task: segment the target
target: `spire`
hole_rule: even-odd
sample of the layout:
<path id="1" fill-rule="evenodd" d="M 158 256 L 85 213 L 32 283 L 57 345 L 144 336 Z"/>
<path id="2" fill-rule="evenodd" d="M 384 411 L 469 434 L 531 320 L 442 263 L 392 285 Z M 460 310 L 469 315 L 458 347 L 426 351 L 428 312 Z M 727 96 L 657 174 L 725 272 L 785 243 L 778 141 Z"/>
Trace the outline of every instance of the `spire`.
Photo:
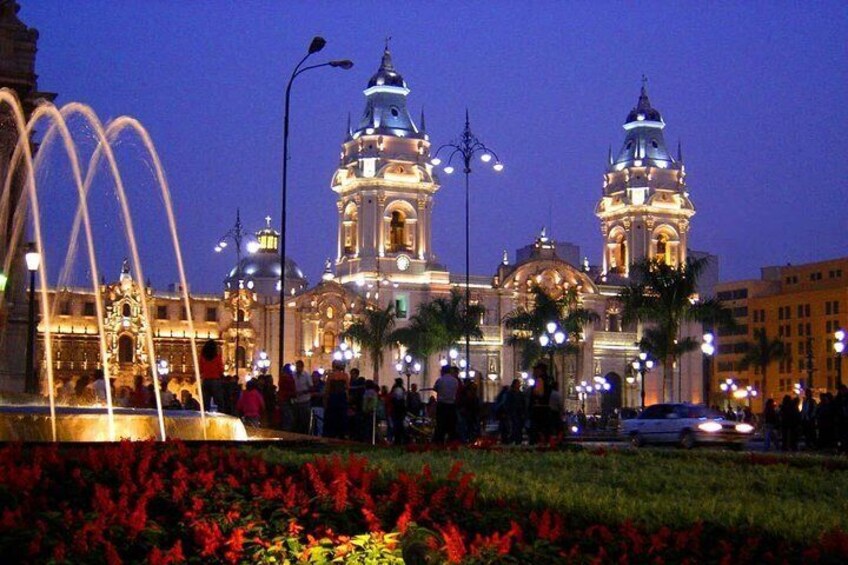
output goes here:
<path id="1" fill-rule="evenodd" d="M 348 112 L 347 121 L 347 125 L 346 132 L 347 138 L 351 138 L 352 137 L 351 116 L 350 112 Z"/>
<path id="2" fill-rule="evenodd" d="M 613 164 L 613 156 L 612 152 L 611 143 L 608 148 L 608 164 L 611 165 Z"/>
<path id="3" fill-rule="evenodd" d="M 660 112 L 653 108 L 648 95 L 647 88 L 648 78 L 643 73 L 641 82 L 640 95 L 636 105 L 627 116 L 625 123 L 629 123 L 639 121 L 643 121 L 662 122 L 662 118 Z"/>
<path id="4" fill-rule="evenodd" d="M 677 161 L 679 162 L 683 162 L 682 145 L 682 144 L 679 138 L 678 140 L 677 157 Z"/>
<path id="5" fill-rule="evenodd" d="M 420 116 L 419 132 L 424 133 L 426 132 L 425 118 L 424 109 L 422 105 Z"/>

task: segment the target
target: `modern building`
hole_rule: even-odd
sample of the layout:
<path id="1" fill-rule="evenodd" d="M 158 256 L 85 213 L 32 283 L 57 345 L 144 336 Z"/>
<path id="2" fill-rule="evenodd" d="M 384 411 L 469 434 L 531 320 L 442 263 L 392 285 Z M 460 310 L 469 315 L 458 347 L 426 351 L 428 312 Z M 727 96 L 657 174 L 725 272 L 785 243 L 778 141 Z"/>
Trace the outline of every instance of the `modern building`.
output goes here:
<path id="1" fill-rule="evenodd" d="M 740 389 L 751 385 L 758 393 L 753 406 L 761 408 L 764 399 L 771 398 L 778 400 L 785 394 L 793 394 L 798 386 L 811 386 L 816 392 L 835 391 L 836 379 L 836 360 L 833 347 L 834 333 L 848 324 L 848 257 L 799 265 L 763 267 L 760 279 L 726 282 L 717 285 L 717 297 L 731 308 L 738 325 L 736 329 L 718 333 L 713 375 L 712 399 L 715 403 L 723 399 L 718 384 L 732 378 Z M 771 364 L 764 375 L 756 368 L 742 369 L 739 362 L 755 338 L 754 331 L 763 329 L 769 339 L 778 338 L 788 346 L 789 358 Z"/>

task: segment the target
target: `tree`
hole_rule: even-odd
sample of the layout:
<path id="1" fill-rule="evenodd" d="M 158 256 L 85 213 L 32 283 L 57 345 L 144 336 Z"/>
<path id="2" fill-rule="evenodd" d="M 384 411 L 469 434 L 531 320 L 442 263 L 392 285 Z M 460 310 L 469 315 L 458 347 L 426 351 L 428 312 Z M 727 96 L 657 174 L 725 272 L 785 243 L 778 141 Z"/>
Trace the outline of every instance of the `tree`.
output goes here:
<path id="1" fill-rule="evenodd" d="M 412 355 L 421 357 L 424 361 L 431 355 L 441 350 L 446 350 L 454 346 L 464 339 L 467 329 L 471 338 L 482 339 L 481 321 L 486 309 L 480 304 L 469 304 L 467 319 L 463 294 L 454 290 L 449 297 L 442 297 L 420 304 L 417 313 L 411 317 L 407 326 L 397 329 L 392 335 L 392 340 L 405 345 Z"/>
<path id="2" fill-rule="evenodd" d="M 764 328 L 758 328 L 754 330 L 754 341 L 750 343 L 747 350 L 741 359 L 739 363 L 740 368 L 744 370 L 753 366 L 762 376 L 762 382 L 761 386 L 764 399 L 768 399 L 768 391 L 766 386 L 767 374 L 767 368 L 774 362 L 788 359 L 790 355 L 790 349 L 784 342 L 777 338 L 769 339 Z"/>
<path id="3" fill-rule="evenodd" d="M 373 378 L 375 382 L 379 382 L 379 369 L 382 365 L 384 358 L 384 350 L 391 347 L 395 342 L 391 338 L 396 319 L 394 306 L 391 302 L 385 309 L 373 308 L 366 309 L 362 318 L 349 326 L 341 335 L 342 339 L 349 339 L 358 344 L 367 352 L 372 362 L 373 370 Z"/>
<path id="4" fill-rule="evenodd" d="M 546 330 L 546 326 L 550 321 L 555 323 L 568 334 L 568 341 L 561 345 L 551 344 L 551 357 L 556 349 L 568 353 L 572 352 L 579 356 L 581 335 L 585 326 L 599 319 L 596 313 L 581 306 L 576 289 L 570 289 L 558 299 L 553 298 L 541 286 L 534 286 L 531 290 L 533 300 L 532 308 L 521 307 L 507 315 L 504 320 L 505 327 L 514 331 L 507 342 L 511 345 L 518 345 L 522 347 L 521 361 L 522 367 L 527 368 L 544 356 L 545 352 L 538 339 Z"/>
<path id="5" fill-rule="evenodd" d="M 630 284 L 621 290 L 619 297 L 622 304 L 622 316 L 625 322 L 637 321 L 649 327 L 643 332 L 648 350 L 661 362 L 663 369 L 663 398 L 667 401 L 671 400 L 673 380 L 673 367 L 682 355 L 698 344 L 690 338 L 680 338 L 680 327 L 685 322 L 711 323 L 715 325 L 728 327 L 733 325 L 731 313 L 713 298 L 696 300 L 698 281 L 708 264 L 708 258 L 689 258 L 684 265 L 672 266 L 659 261 L 642 261 L 632 266 Z"/>

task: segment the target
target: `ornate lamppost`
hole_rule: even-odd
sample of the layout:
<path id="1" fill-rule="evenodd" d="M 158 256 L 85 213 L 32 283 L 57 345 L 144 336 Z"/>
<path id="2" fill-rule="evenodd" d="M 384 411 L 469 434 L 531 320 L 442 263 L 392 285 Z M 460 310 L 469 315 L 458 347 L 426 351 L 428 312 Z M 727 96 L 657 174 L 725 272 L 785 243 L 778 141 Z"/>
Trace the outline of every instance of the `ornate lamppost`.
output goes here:
<path id="1" fill-rule="evenodd" d="M 406 376 L 406 390 L 409 391 L 410 387 L 410 381 L 411 375 L 419 375 L 422 367 L 420 362 L 414 360 L 411 355 L 407 354 L 400 360 L 396 363 L 395 367 L 399 376 Z"/>
<path id="2" fill-rule="evenodd" d="M 354 353 L 346 342 L 341 342 L 338 347 L 333 353 L 332 357 L 334 361 L 340 361 L 347 365 L 354 357 Z"/>
<path id="3" fill-rule="evenodd" d="M 234 360 L 234 364 L 236 376 L 238 377 L 240 365 L 239 353 L 240 349 L 240 327 L 242 320 L 240 302 L 241 297 L 240 292 L 243 285 L 243 281 L 241 277 L 242 242 L 245 237 L 249 235 L 243 228 L 240 218 L 240 210 L 237 208 L 236 222 L 232 228 L 222 235 L 214 249 L 216 253 L 220 253 L 228 247 L 229 241 L 232 241 L 235 247 L 236 257 L 237 260 L 235 273 L 236 277 L 236 296 L 234 322 L 236 333 L 236 338 Z"/>
<path id="4" fill-rule="evenodd" d="M 260 351 L 258 360 L 256 362 L 256 366 L 262 376 L 266 375 L 267 371 L 271 364 L 270 359 L 268 355 L 265 351 Z"/>
<path id="5" fill-rule="evenodd" d="M 285 363 L 284 347 L 285 341 L 285 278 L 286 244 L 287 204 L 287 173 L 291 91 L 294 80 L 303 73 L 317 68 L 328 67 L 338 68 L 346 70 L 352 68 L 353 64 L 350 60 L 333 60 L 315 65 L 303 66 L 307 59 L 324 48 L 326 41 L 323 37 L 315 36 L 310 43 L 307 53 L 296 65 L 287 84 L 285 92 L 284 113 L 283 150 L 282 175 L 281 208 L 280 251 L 281 265 L 281 280 L 279 292 L 280 303 L 279 326 L 279 374 L 282 374 Z"/>
<path id="6" fill-rule="evenodd" d="M 465 177 L 465 325 L 465 358 L 470 361 L 470 326 L 468 318 L 470 303 L 470 175 L 472 171 L 471 165 L 475 155 L 480 155 L 480 160 L 484 163 L 490 163 L 494 158 L 493 170 L 500 172 L 504 167 L 497 154 L 476 137 L 471 130 L 468 110 L 466 109 L 465 127 L 459 138 L 438 148 L 431 162 L 436 166 L 440 165 L 443 161 L 438 155 L 443 152 L 447 155 L 446 164 L 443 169 L 446 174 L 452 174 L 455 170 L 452 164 L 455 158 L 462 164 Z"/>
<path id="7" fill-rule="evenodd" d="M 727 395 L 727 404 L 728 410 L 730 407 L 730 399 L 738 389 L 738 386 L 735 381 L 731 378 L 727 378 L 724 382 L 720 383 L 719 387 L 721 391 Z"/>
<path id="8" fill-rule="evenodd" d="M 560 328 L 556 322 L 550 320 L 545 327 L 545 332 L 539 336 L 539 342 L 543 349 L 547 350 L 548 354 L 551 371 L 551 377 L 554 378 L 556 373 L 554 363 L 554 357 L 555 351 L 561 347 L 565 342 L 568 336 L 566 332 Z"/>
<path id="9" fill-rule="evenodd" d="M 645 408 L 646 391 L 645 386 L 645 375 L 654 367 L 654 361 L 648 357 L 647 353 L 641 352 L 631 365 L 634 370 L 640 375 L 640 400 L 641 410 Z"/>
<path id="10" fill-rule="evenodd" d="M 34 369 L 34 362 L 36 335 L 35 308 L 35 296 L 36 274 L 41 264 L 41 255 L 34 242 L 30 242 L 25 257 L 26 267 L 30 274 L 29 300 L 27 346 L 25 365 L 25 392 L 32 394 L 38 394 L 38 383 Z"/>
<path id="11" fill-rule="evenodd" d="M 579 384 L 574 387 L 578 395 L 578 399 L 581 400 L 581 408 L 585 417 L 586 414 L 586 398 L 597 390 L 592 384 L 584 380 L 582 380 Z"/>

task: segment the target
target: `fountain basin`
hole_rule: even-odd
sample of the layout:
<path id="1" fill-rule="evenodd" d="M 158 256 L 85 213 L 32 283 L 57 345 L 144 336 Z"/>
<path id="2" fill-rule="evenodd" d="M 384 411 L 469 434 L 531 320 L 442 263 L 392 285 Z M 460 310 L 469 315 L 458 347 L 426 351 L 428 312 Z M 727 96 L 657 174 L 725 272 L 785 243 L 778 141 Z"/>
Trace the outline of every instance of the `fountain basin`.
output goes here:
<path id="1" fill-rule="evenodd" d="M 206 439 L 203 432 L 203 421 L 199 412 L 179 410 L 164 410 L 163 414 L 166 435 L 168 439 L 228 441 L 249 439 L 244 426 L 239 418 L 223 414 L 205 413 Z M 0 441 L 49 442 L 53 440 L 49 407 L 41 405 L 24 405 L 20 406 L 0 405 Z M 91 442 L 110 441 L 107 409 L 103 407 L 84 407 L 56 406 L 55 411 L 58 442 Z M 114 408 L 115 439 L 143 440 L 159 439 L 158 412 L 152 409 Z"/>

